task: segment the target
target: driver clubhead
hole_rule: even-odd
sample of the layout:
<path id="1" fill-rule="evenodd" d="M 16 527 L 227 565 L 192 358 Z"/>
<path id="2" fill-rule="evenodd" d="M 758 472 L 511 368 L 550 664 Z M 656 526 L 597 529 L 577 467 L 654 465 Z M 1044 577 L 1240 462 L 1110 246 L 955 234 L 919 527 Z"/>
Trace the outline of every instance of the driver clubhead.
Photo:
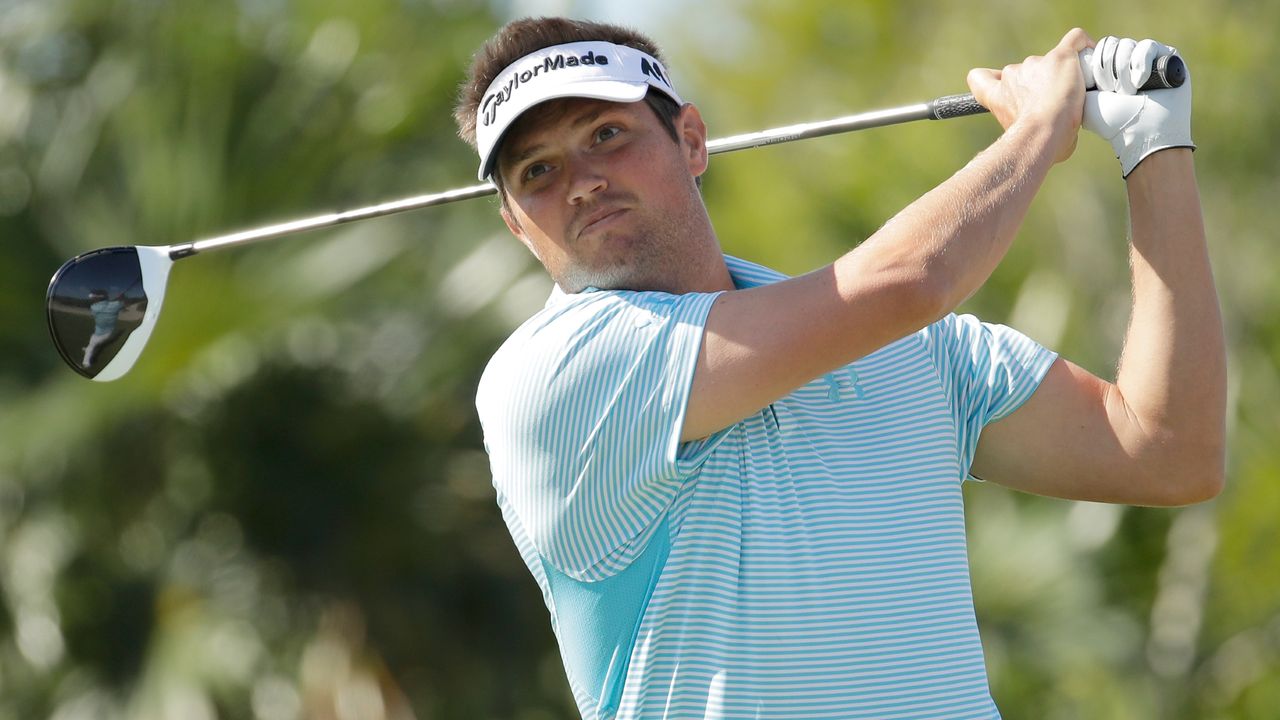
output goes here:
<path id="1" fill-rule="evenodd" d="M 154 329 L 163 301 L 168 275 L 173 262 L 167 247 L 130 246 L 105 248 L 80 255 L 66 262 L 52 277 L 46 299 L 47 320 L 53 341 L 62 358 L 80 375 L 96 381 L 110 381 L 123 376 L 135 363 Z"/>

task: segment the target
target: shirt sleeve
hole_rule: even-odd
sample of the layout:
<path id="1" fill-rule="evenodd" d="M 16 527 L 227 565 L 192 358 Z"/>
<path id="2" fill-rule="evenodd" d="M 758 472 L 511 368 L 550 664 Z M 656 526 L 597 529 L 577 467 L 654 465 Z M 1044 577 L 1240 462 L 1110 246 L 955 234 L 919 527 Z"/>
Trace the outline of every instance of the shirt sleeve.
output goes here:
<path id="1" fill-rule="evenodd" d="M 983 426 L 1009 415 L 1030 398 L 1058 356 L 1019 332 L 1006 326 L 981 322 L 975 316 L 951 314 L 921 331 L 953 413 L 957 435 L 957 451 L 962 472 L 971 479 L 969 472 Z"/>
<path id="2" fill-rule="evenodd" d="M 648 292 L 593 292 L 552 305 L 519 329 L 492 359 L 481 380 L 477 401 L 496 490 L 520 522 L 537 552 L 557 569 L 575 579 L 598 580 L 624 569 L 646 544 L 657 521 L 670 506 L 682 484 L 706 456 L 705 443 L 680 444 L 680 432 L 708 312 L 717 295 L 696 293 L 682 295 Z"/>

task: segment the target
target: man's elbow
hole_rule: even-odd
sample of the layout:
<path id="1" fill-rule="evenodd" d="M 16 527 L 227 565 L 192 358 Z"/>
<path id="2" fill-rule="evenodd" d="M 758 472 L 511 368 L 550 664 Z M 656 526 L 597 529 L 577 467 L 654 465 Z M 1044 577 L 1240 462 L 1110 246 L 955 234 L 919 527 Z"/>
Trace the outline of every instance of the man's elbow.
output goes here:
<path id="1" fill-rule="evenodd" d="M 1170 504 L 1176 506 L 1190 505 L 1208 501 L 1218 496 L 1225 487 L 1225 473 L 1220 470 L 1201 472 L 1180 482 L 1177 495 Z"/>
<path id="2" fill-rule="evenodd" d="M 1161 504 L 1172 506 L 1184 506 L 1208 501 L 1218 496 L 1225 488 L 1225 444 L 1200 442 L 1193 448 L 1187 448 L 1182 452 L 1171 453 L 1159 480 L 1167 493 Z"/>
<path id="3" fill-rule="evenodd" d="M 924 275 L 903 286 L 895 304 L 906 316 L 910 317 L 914 329 L 927 326 L 944 317 L 966 299 L 953 284 L 940 277 Z"/>

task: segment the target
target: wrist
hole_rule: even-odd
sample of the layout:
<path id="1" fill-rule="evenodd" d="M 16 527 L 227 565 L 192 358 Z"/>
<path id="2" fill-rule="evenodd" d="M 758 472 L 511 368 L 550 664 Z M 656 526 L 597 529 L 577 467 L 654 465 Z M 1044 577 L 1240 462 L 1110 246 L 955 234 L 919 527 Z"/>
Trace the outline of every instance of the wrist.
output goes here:
<path id="1" fill-rule="evenodd" d="M 1075 128 L 1053 116 L 1042 116 L 1029 115 L 1021 117 L 1010 125 L 1005 135 L 1020 146 L 1022 150 L 1034 157 L 1044 157 L 1052 163 L 1060 162 L 1070 156 L 1075 146 Z"/>
<path id="2" fill-rule="evenodd" d="M 1172 175 L 1193 174 L 1193 155 L 1191 147 L 1169 147 L 1152 152 L 1139 162 L 1124 179 L 1129 187 L 1142 187 L 1159 185 Z"/>

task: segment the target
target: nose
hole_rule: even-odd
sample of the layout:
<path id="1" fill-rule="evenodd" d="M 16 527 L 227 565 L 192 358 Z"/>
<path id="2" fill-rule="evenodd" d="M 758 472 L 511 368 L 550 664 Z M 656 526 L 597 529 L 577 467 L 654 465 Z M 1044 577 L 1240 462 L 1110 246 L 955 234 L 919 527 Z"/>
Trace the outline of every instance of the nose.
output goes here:
<path id="1" fill-rule="evenodd" d="M 592 195 L 604 191 L 608 186 L 608 182 L 598 163 L 586 158 L 578 158 L 570 161 L 568 169 L 569 173 L 568 200 L 569 204 L 576 205 L 588 200 Z"/>

